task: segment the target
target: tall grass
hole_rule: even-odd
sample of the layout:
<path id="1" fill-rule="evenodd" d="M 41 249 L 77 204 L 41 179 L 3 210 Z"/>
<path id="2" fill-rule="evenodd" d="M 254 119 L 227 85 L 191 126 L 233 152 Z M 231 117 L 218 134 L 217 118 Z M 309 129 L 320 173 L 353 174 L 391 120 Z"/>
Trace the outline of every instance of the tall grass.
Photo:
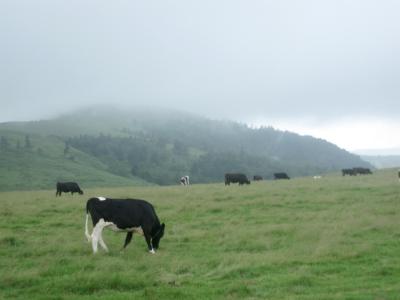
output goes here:
<path id="1" fill-rule="evenodd" d="M 84 196 L 68 195 L 55 198 L 55 191 L 13 192 L 0 192 L 0 297 L 7 299 L 283 299 L 400 299 L 400 184 L 389 169 L 371 176 L 355 177 L 328 176 L 319 180 L 304 178 L 285 181 L 264 181 L 241 187 L 219 184 L 165 187 L 104 188 L 87 190 Z M 110 250 L 108 254 L 103 252 L 93 255 L 83 233 L 85 203 L 89 196 L 129 197 L 146 199 L 153 203 L 161 220 L 166 223 L 166 233 L 160 244 L 160 250 L 154 255 L 148 254 L 143 236 L 136 236 L 124 252 L 120 252 L 125 235 L 109 231 L 104 231 L 104 239 Z"/>

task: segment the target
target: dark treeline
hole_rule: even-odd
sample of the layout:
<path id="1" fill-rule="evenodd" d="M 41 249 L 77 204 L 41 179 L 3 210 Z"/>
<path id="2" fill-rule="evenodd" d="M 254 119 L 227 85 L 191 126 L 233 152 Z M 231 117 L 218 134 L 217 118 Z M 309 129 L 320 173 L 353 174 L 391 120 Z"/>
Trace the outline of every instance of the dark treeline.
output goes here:
<path id="1" fill-rule="evenodd" d="M 16 141 L 14 146 L 13 142 L 10 142 L 8 138 L 5 136 L 0 136 L 0 151 L 12 151 L 16 150 L 18 151 L 23 149 L 27 150 L 31 150 L 33 148 L 32 145 L 31 140 L 29 135 L 26 135 L 24 140 L 24 144 L 23 148 L 21 145 L 21 141 L 19 140 Z"/>
<path id="2" fill-rule="evenodd" d="M 134 137 L 118 137 L 106 135 L 94 136 L 85 135 L 68 139 L 67 144 L 75 148 L 98 158 L 108 166 L 111 173 L 126 177 L 133 175 L 158 184 L 176 184 L 182 173 L 188 173 L 190 169 L 190 158 L 187 149 L 178 142 L 172 144 L 168 144 L 161 140 L 147 137 L 143 135 L 139 135 Z"/>
<path id="3" fill-rule="evenodd" d="M 371 164 L 327 141 L 267 127 L 255 129 L 236 122 L 212 120 L 181 112 L 151 111 L 125 111 L 93 108 L 80 111 L 52 120 L 0 124 L 0 159 L 6 167 L 22 178 L 27 170 L 34 174 L 40 174 L 44 178 L 48 169 L 56 171 L 64 176 L 80 177 L 83 169 L 93 168 L 112 175 L 118 175 L 133 181 L 140 179 L 161 185 L 178 184 L 180 176 L 189 175 L 192 183 L 223 182 L 225 173 L 245 173 L 250 179 L 256 174 L 266 179 L 272 179 L 275 172 L 286 172 L 290 177 L 315 175 L 357 166 L 370 168 Z M 35 161 L 34 168 L 28 169 L 22 162 L 30 166 Z M 94 182 L 89 174 L 85 180 Z M 102 172 L 96 180 L 103 176 L 111 179 Z M 65 142 L 64 148 L 60 142 Z M 15 162 L 18 155 L 17 167 Z"/>
<path id="4" fill-rule="evenodd" d="M 126 177 L 136 176 L 161 185 L 170 184 L 175 184 L 182 175 L 189 174 L 193 182 L 201 183 L 222 181 L 225 172 L 241 172 L 251 176 L 257 173 L 267 179 L 271 179 L 274 172 L 287 172 L 291 177 L 296 176 L 312 175 L 332 171 L 337 171 L 349 165 L 370 166 L 358 157 L 349 153 L 326 141 L 313 138 L 276 130 L 270 127 L 253 129 L 239 123 L 215 121 L 196 119 L 196 121 L 190 120 L 169 120 L 162 124 L 152 123 L 141 123 L 141 130 L 132 131 L 128 129 L 123 129 L 126 136 L 104 135 L 84 135 L 68 138 L 66 142 L 66 147 L 72 147 L 96 157 L 106 164 L 112 173 Z"/>

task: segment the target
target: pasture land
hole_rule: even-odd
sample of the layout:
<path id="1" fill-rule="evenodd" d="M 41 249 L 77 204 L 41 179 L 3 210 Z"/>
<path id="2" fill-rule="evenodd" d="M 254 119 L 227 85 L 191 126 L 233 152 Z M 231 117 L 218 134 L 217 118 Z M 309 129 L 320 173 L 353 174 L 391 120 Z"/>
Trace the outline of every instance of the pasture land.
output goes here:
<path id="1" fill-rule="evenodd" d="M 367 176 L 345 177 L 334 175 L 317 180 L 304 178 L 282 181 L 253 182 L 248 186 L 215 184 L 184 186 L 85 189 L 85 195 L 55 197 L 55 191 L 0 192 L 0 298 L 9 299 L 225 299 L 400 299 L 400 185 L 393 169 Z M 108 254 L 101 251 L 95 256 L 84 237 L 85 203 L 90 196 L 101 196 L 143 198 L 154 204 L 161 221 L 166 223 L 166 233 L 160 244 L 160 250 L 154 255 L 148 254 L 143 236 L 134 236 L 133 241 L 124 252 L 120 252 L 125 234 L 105 230 L 104 239 L 110 250 Z"/>

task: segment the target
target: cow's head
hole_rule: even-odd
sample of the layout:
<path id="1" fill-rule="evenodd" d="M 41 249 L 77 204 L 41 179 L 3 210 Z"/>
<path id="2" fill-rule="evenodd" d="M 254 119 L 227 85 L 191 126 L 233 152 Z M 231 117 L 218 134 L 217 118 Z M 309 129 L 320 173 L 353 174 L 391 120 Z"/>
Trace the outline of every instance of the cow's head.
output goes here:
<path id="1" fill-rule="evenodd" d="M 80 189 L 78 193 L 82 195 L 83 194 L 84 194 L 82 190 L 81 191 Z"/>
<path id="2" fill-rule="evenodd" d="M 159 248 L 159 244 L 160 240 L 163 236 L 164 234 L 165 225 L 166 224 L 162 223 L 157 230 L 157 231 L 153 237 L 152 238 L 152 244 L 155 249 L 157 249 Z"/>

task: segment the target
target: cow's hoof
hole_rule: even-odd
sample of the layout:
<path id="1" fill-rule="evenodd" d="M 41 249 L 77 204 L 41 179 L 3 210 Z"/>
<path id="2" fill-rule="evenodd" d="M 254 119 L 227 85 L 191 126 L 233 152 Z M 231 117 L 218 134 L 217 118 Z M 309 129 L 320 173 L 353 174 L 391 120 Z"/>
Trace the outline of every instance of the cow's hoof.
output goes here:
<path id="1" fill-rule="evenodd" d="M 148 253 L 155 254 L 156 253 L 154 249 L 152 249 L 148 251 L 150 252 Z"/>

